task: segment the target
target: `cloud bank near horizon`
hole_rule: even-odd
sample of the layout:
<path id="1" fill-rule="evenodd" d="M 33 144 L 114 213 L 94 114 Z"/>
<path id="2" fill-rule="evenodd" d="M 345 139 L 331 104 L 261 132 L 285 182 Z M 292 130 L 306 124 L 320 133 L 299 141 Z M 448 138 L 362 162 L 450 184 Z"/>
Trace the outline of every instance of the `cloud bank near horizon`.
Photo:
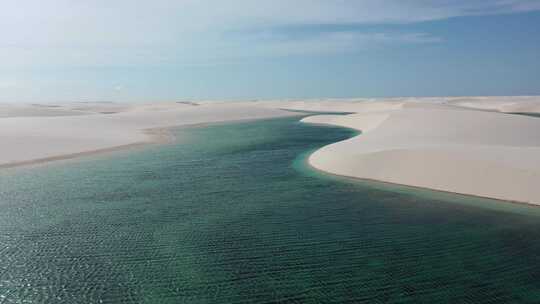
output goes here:
<path id="1" fill-rule="evenodd" d="M 535 82 L 538 66 L 537 53 L 540 43 L 535 37 L 539 22 L 540 0 L 231 0 L 225 1 L 203 0 L 97 0 L 89 1 L 67 0 L 19 0 L 0 3 L 0 100 L 26 100 L 87 98 L 94 99 L 131 99 L 152 96 L 204 96 L 231 97 L 352 95 L 467 94 L 486 94 L 524 92 L 540 92 Z M 503 25 L 500 20 L 513 22 L 511 26 Z"/>
<path id="2" fill-rule="evenodd" d="M 337 53 L 392 44 L 438 43 L 445 39 L 424 32 L 404 31 L 364 31 L 357 25 L 379 25 L 406 24 L 447 19 L 462 16 L 504 14 L 540 10 L 540 1 L 528 0 L 499 0 L 495 1 L 473 0 L 445 1 L 399 0 L 298 0 L 293 2 L 281 0 L 268 1 L 232 0 L 220 2 L 205 0 L 104 1 L 98 0 L 89 2 L 64 0 L 41 1 L 35 0 L 22 0 L 3 4 L 0 14 L 0 64 L 5 67 L 67 66 L 85 66 L 96 67 L 142 65 L 157 66 L 165 64 L 194 65 L 217 64 L 255 57 Z M 357 27 L 343 29 L 339 25 Z M 333 30 L 327 26 L 339 26 Z"/>

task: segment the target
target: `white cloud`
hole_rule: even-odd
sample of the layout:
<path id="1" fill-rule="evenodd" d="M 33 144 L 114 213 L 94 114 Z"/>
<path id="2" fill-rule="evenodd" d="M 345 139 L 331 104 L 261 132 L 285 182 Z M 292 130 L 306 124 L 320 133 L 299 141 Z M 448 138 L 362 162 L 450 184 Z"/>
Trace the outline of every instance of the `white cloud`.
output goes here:
<path id="1" fill-rule="evenodd" d="M 287 35 L 286 33 L 261 33 L 251 36 L 243 37 L 242 41 L 238 43 L 236 47 L 243 45 L 251 45 L 248 51 L 245 55 L 262 56 L 270 54 L 274 56 L 313 54 L 324 54 L 340 52 L 352 52 L 357 50 L 394 44 L 404 44 L 433 43 L 442 42 L 441 38 L 436 37 L 423 33 L 387 33 L 383 32 L 367 33 L 352 31 L 330 31 L 296 37 Z"/>
<path id="2" fill-rule="evenodd" d="M 540 9 L 540 0 L 457 0 L 453 1 L 399 0 L 234 0 L 225 1 L 205 0 L 154 0 L 150 1 L 122 0 L 111 1 L 101 0 L 86 1 L 68 0 L 20 0 L 4 2 L 0 7 L 0 65 L 16 67 L 30 67 L 46 65 L 67 66 L 159 65 L 172 63 L 203 64 L 214 61 L 236 60 L 238 56 L 258 56 L 347 51 L 376 44 L 386 44 L 391 42 L 414 43 L 436 42 L 441 39 L 422 33 L 396 33 L 323 32 L 303 37 L 288 37 L 275 29 L 287 27 L 321 25 L 409 23 L 443 19 L 459 16 L 520 12 Z"/>

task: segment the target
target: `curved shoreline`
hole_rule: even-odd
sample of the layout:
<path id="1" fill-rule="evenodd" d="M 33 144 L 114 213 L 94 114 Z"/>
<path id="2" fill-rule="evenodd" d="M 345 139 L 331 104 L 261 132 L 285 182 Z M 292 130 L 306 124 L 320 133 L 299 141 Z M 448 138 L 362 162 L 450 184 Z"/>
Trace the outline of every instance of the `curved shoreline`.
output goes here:
<path id="1" fill-rule="evenodd" d="M 540 192 L 535 185 L 540 183 L 540 142 L 534 131 L 534 125 L 540 127 L 540 119 L 513 117 L 495 112 L 488 113 L 480 111 L 456 110 L 450 108 L 405 110 L 388 112 L 389 117 L 375 126 L 367 124 L 369 131 L 362 132 L 363 128 L 374 113 L 348 115 L 337 118 L 333 116 L 312 116 L 302 122 L 339 126 L 359 130 L 362 134 L 322 147 L 311 154 L 307 159 L 308 164 L 315 169 L 331 175 L 408 187 L 536 206 L 540 205 Z M 510 126 L 516 124 L 515 129 L 506 129 L 499 138 L 498 134 L 493 135 L 492 129 L 499 130 L 498 126 Z M 425 123 L 425 116 L 435 115 L 438 121 Z M 469 128 L 469 124 L 476 124 L 476 130 Z"/>
<path id="2" fill-rule="evenodd" d="M 293 167 L 300 172 L 305 175 L 319 179 L 325 179 L 342 183 L 347 183 L 371 189 L 411 196 L 431 200 L 434 202 L 449 202 L 465 206 L 492 210 L 499 212 L 509 212 L 522 215 L 529 215 L 532 213 L 540 215 L 540 209 L 538 205 L 525 202 L 505 200 L 490 197 L 473 195 L 421 187 L 419 187 L 370 179 L 335 174 L 315 167 L 309 161 L 309 157 L 321 147 L 308 150 L 298 155 L 293 163 Z M 316 124 L 312 124 L 328 127 L 336 127 L 332 125 Z M 343 141 L 354 137 L 358 135 L 353 135 Z"/>
<path id="3" fill-rule="evenodd" d="M 113 114 L 95 114 L 77 115 L 80 105 L 76 105 L 71 116 L 51 116 L 39 107 L 31 107 L 29 114 L 43 116 L 5 117 L 0 119 L 0 136 L 3 148 L 0 152 L 0 169 L 32 165 L 137 147 L 150 144 L 171 141 L 169 130 L 176 127 L 302 115 L 308 112 L 316 115 L 305 117 L 302 122 L 333 125 L 362 132 L 348 139 L 325 146 L 312 153 L 308 158 L 310 166 L 330 174 L 405 186 L 536 205 L 540 204 L 540 149 L 540 120 L 533 117 L 503 114 L 492 109 L 493 105 L 500 106 L 501 100 L 457 101 L 438 102 L 415 99 L 392 99 L 385 101 L 343 101 L 230 103 L 209 103 L 196 106 L 183 104 L 103 105 L 92 105 L 84 111 L 105 112 L 117 111 Z M 540 100 L 520 105 L 519 111 L 534 111 Z M 353 113 L 344 115 L 321 115 L 313 112 Z M 304 112 L 287 112 L 282 110 L 299 110 Z M 64 113 L 69 106 L 62 106 Z M 512 110 L 517 109 L 514 101 Z"/>
<path id="4" fill-rule="evenodd" d="M 80 152 L 49 157 L 30 160 L 19 162 L 0 164 L 0 169 L 6 169 L 15 168 L 38 165 L 65 160 L 69 160 L 77 158 L 123 151 L 135 148 L 138 148 L 154 144 L 166 144 L 174 142 L 176 139 L 174 135 L 172 135 L 170 131 L 179 127 L 161 128 L 142 130 L 143 133 L 149 136 L 149 141 L 137 142 L 129 144 L 94 150 Z"/>
<path id="5" fill-rule="evenodd" d="M 351 180 L 363 182 L 363 181 L 375 183 L 391 187 L 404 187 L 407 189 L 416 190 L 431 191 L 444 194 L 456 195 L 468 197 L 473 198 L 483 199 L 505 203 L 517 204 L 527 206 L 540 207 L 540 204 L 523 201 L 501 199 L 493 197 L 485 196 L 456 192 L 449 191 L 437 189 L 397 183 L 384 181 L 380 180 L 343 175 L 336 174 L 313 166 L 309 159 L 312 153 L 317 151 L 313 151 L 306 159 L 306 163 L 314 170 L 323 174 L 331 176 L 337 178 L 343 178 Z"/>
<path id="6" fill-rule="evenodd" d="M 8 149 L 0 152 L 0 170 L 4 169 L 38 165 L 46 163 L 137 148 L 153 144 L 160 144 L 169 143 L 176 140 L 169 130 L 184 127 L 190 127 L 209 124 L 227 123 L 294 116 L 300 115 L 286 111 L 256 107 L 251 107 L 234 104 L 228 105 L 218 104 L 198 107 L 178 108 L 174 105 L 162 112 L 137 109 L 112 115 L 88 115 L 53 117 L 40 117 L 6 118 L 0 119 L 0 127 L 5 126 L 3 130 L 8 138 L 3 138 L 0 128 L 0 136 L 6 144 Z M 16 128 L 26 123 L 28 129 L 15 133 Z M 34 141 L 37 136 L 43 136 L 50 139 Z M 35 124 L 44 126 L 36 128 Z M 89 128 L 90 124 L 97 128 Z M 107 139 L 102 141 L 102 135 Z M 49 126 L 53 123 L 54 127 Z"/>
<path id="7" fill-rule="evenodd" d="M 306 166 L 315 172 L 326 177 L 337 178 L 341 180 L 345 179 L 350 182 L 364 182 L 375 183 L 384 187 L 388 186 L 394 189 L 384 189 L 389 191 L 395 190 L 399 187 L 402 187 L 408 190 L 418 191 L 418 190 L 434 192 L 435 193 L 455 195 L 471 198 L 486 199 L 486 200 L 495 201 L 502 203 L 509 203 L 527 206 L 537 207 L 540 205 L 528 202 L 507 200 L 484 196 L 480 196 L 472 194 L 467 194 L 423 187 L 419 187 L 405 184 L 396 183 L 373 179 L 344 175 L 336 174 L 314 166 L 310 161 L 311 156 L 316 152 L 325 146 L 313 149 L 305 152 L 298 156 L 298 160 L 301 160 L 303 165 Z M 362 135 L 362 132 L 356 129 L 345 127 L 341 127 L 355 132 L 355 134 L 348 138 L 334 143 L 328 144 L 330 145 L 345 141 Z M 329 127 L 335 125 L 320 123 L 309 123 L 312 125 L 317 125 Z M 295 163 L 293 166 L 297 166 Z"/>

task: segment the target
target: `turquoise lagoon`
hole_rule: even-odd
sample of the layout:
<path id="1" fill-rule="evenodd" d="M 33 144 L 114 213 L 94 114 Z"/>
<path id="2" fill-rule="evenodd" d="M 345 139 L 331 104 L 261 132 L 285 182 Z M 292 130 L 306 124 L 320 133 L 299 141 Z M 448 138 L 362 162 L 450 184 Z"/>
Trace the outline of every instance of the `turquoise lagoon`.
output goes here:
<path id="1" fill-rule="evenodd" d="M 176 129 L 177 143 L 26 168 L 6 169 L 0 173 L 0 303 L 381 303 L 540 303 L 540 210 L 534 207 L 333 177 L 309 168 L 304 161 L 310 150 L 353 136 L 352 130 L 300 124 L 297 117 Z"/>

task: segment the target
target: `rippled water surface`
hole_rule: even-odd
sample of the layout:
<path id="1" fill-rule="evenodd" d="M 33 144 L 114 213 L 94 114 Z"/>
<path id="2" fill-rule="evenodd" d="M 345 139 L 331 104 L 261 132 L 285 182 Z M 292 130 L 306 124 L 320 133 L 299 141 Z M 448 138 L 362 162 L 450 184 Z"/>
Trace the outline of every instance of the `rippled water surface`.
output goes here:
<path id="1" fill-rule="evenodd" d="M 296 118 L 178 129 L 178 143 L 30 168 L 11 169 L 0 172 L 0 303 L 359 303 L 540 303 L 540 216 L 537 208 L 454 196 L 382 187 L 325 176 L 306 167 L 302 160 L 309 150 L 352 136 L 350 130 L 299 124 Z"/>

